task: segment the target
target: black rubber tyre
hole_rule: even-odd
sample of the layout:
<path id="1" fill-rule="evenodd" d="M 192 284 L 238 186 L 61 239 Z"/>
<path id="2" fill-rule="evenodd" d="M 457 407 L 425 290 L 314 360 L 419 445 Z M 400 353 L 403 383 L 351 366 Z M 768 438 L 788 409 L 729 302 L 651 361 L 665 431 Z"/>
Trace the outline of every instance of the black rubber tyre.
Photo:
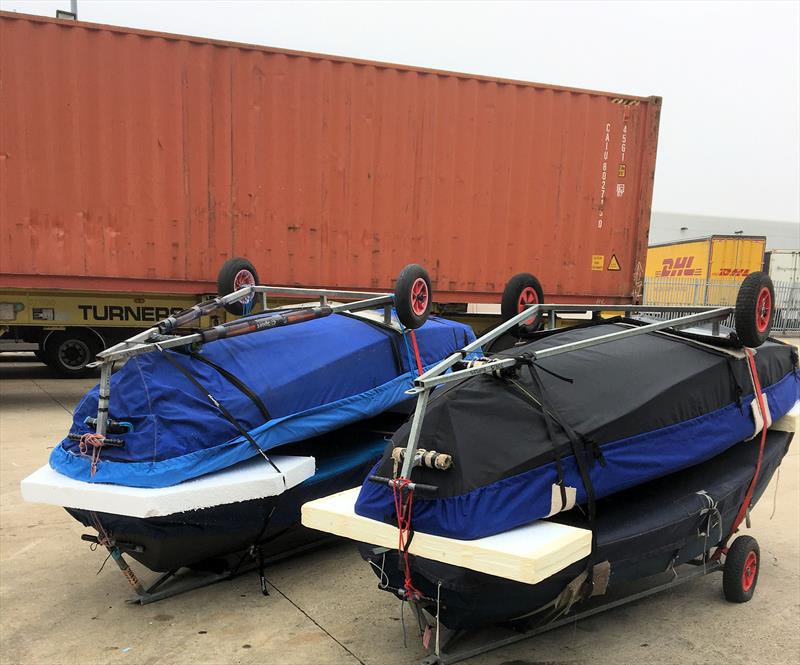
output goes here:
<path id="1" fill-rule="evenodd" d="M 736 538 L 729 548 L 723 571 L 723 590 L 725 599 L 730 602 L 741 603 L 747 602 L 752 598 L 757 584 L 760 566 L 760 549 L 756 539 L 750 536 L 744 535 Z"/>
<path id="2" fill-rule="evenodd" d="M 252 263 L 245 258 L 235 257 L 225 261 L 218 274 L 217 291 L 219 296 L 223 296 L 233 292 L 246 285 L 259 285 L 258 273 Z M 255 295 L 246 303 L 241 302 L 231 303 L 225 306 L 226 311 L 236 315 L 241 315 L 251 310 Z"/>
<path id="3" fill-rule="evenodd" d="M 64 378 L 80 378 L 96 374 L 96 369 L 87 367 L 88 364 L 94 361 L 97 353 L 103 349 L 103 345 L 99 337 L 91 331 L 82 329 L 68 329 L 64 331 L 53 332 L 45 341 L 43 355 L 45 364 L 60 376 Z"/>
<path id="4" fill-rule="evenodd" d="M 397 280 L 394 291 L 395 299 L 395 308 L 400 321 L 406 328 L 416 329 L 422 326 L 428 318 L 431 310 L 433 293 L 430 278 L 426 270 L 417 264 L 409 264 L 403 268 Z"/>
<path id="5" fill-rule="evenodd" d="M 527 307 L 535 303 L 544 304 L 543 290 L 539 281 L 535 276 L 529 273 L 517 273 L 507 283 L 502 294 L 501 305 L 501 315 L 503 321 L 507 321 L 516 316 Z M 532 332 L 540 328 L 544 316 L 540 312 L 535 318 L 520 325 L 520 330 L 527 332 Z"/>
<path id="6" fill-rule="evenodd" d="M 737 297 L 735 312 L 735 328 L 737 336 L 743 345 L 750 347 L 758 347 L 768 339 L 773 324 L 775 296 L 773 284 L 771 278 L 765 272 L 755 272 L 747 276 L 741 285 Z"/>
<path id="7" fill-rule="evenodd" d="M 47 363 L 46 357 L 43 349 L 40 346 L 40 349 L 33 352 L 37 360 L 42 363 Z"/>

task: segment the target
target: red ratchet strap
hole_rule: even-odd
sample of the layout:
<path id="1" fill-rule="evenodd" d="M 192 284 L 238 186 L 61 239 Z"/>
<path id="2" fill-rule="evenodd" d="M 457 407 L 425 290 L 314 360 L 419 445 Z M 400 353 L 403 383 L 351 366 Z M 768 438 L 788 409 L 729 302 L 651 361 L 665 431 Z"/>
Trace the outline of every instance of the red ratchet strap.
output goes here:
<path id="1" fill-rule="evenodd" d="M 394 502 L 398 523 L 399 536 L 398 549 L 403 558 L 405 579 L 404 580 L 404 589 L 406 593 L 406 599 L 416 602 L 422 598 L 422 593 L 414 587 L 411 577 L 408 548 L 409 548 L 412 535 L 411 524 L 413 500 L 413 490 L 410 486 L 411 480 L 404 478 L 397 478 L 392 485 Z"/>
<path id="2" fill-rule="evenodd" d="M 715 552 L 714 559 L 718 558 L 719 554 L 727 551 L 727 542 L 736 531 L 746 516 L 760 474 L 767 433 L 767 422 L 766 409 L 758 376 L 753 351 L 746 347 L 744 351 L 748 361 L 759 409 L 763 422 L 756 468 L 742 504 L 732 525 L 731 531 L 720 548 Z"/>
<path id="3" fill-rule="evenodd" d="M 416 337 L 414 330 L 410 330 L 410 338 L 411 340 L 416 362 L 419 375 L 422 375 L 424 372 L 419 349 Z"/>

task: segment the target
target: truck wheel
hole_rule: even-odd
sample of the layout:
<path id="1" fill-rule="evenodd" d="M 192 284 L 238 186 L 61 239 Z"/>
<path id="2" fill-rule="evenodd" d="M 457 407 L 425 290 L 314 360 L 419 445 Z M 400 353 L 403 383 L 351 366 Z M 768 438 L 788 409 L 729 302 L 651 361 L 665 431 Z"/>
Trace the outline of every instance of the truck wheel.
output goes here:
<path id="1" fill-rule="evenodd" d="M 723 590 L 725 598 L 730 602 L 741 603 L 747 602 L 752 598 L 758 579 L 760 563 L 760 549 L 756 539 L 750 536 L 745 535 L 736 538 L 729 548 L 723 571 Z"/>
<path id="2" fill-rule="evenodd" d="M 89 331 L 79 329 L 73 330 L 67 330 L 53 333 L 45 340 L 44 352 L 45 363 L 59 375 L 66 378 L 81 378 L 95 373 L 94 369 L 86 366 L 94 361 L 97 353 L 102 350 L 103 346 L 98 336 Z"/>
<path id="3" fill-rule="evenodd" d="M 501 316 L 503 321 L 508 321 L 532 305 L 544 303 L 543 289 L 538 279 L 530 273 L 518 273 L 509 280 L 504 289 L 501 301 Z M 540 327 L 543 317 L 542 312 L 519 325 L 527 332 L 533 332 Z"/>
<path id="4" fill-rule="evenodd" d="M 398 317 L 403 326 L 410 329 L 416 329 L 422 326 L 429 317 L 432 301 L 432 290 L 430 278 L 426 270 L 417 264 L 409 264 L 403 268 L 396 282 L 394 302 Z"/>
<path id="5" fill-rule="evenodd" d="M 775 299 L 773 283 L 771 279 L 765 272 L 754 272 L 747 276 L 740 286 L 735 307 L 735 331 L 742 344 L 748 347 L 758 347 L 768 339 L 773 324 Z"/>
<path id="6" fill-rule="evenodd" d="M 257 271 L 251 262 L 241 257 L 235 257 L 226 261 L 222 266 L 218 274 L 217 289 L 219 296 L 224 296 L 246 286 L 259 284 L 259 279 Z M 247 300 L 226 304 L 225 309 L 232 314 L 241 316 L 250 312 L 255 300 L 255 294 L 251 294 Z"/>

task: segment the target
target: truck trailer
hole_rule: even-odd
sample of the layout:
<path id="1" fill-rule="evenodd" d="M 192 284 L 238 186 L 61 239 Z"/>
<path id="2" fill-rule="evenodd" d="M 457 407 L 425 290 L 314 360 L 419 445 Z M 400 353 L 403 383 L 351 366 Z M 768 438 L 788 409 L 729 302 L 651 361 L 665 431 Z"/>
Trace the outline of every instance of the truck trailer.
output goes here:
<path id="1" fill-rule="evenodd" d="M 446 311 L 466 311 L 468 303 L 498 303 L 508 276 L 527 270 L 539 278 L 549 301 L 620 304 L 640 302 L 646 255 L 661 99 L 585 90 L 87 23 L 0 12 L 0 324 L 7 340 L 23 340 L 64 374 L 84 372 L 85 358 L 167 309 L 180 309 L 203 294 L 214 293 L 217 269 L 230 256 L 247 256 L 259 268 L 264 284 L 388 291 L 403 264 L 419 263 L 429 270 L 436 299 Z M 83 348 L 71 365 L 60 361 L 50 346 L 80 339 Z"/>
<path id="2" fill-rule="evenodd" d="M 766 236 L 733 235 L 718 235 L 651 245 L 648 250 L 645 277 L 645 303 L 656 305 L 730 305 L 735 303 L 740 283 L 750 274 L 763 269 Z"/>

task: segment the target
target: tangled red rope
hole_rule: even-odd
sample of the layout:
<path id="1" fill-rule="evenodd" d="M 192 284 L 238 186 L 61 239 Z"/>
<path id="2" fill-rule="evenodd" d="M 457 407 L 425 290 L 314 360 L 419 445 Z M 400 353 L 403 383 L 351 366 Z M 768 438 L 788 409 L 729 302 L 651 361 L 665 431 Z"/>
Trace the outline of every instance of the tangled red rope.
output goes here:
<path id="1" fill-rule="evenodd" d="M 404 588 L 407 599 L 416 602 L 422 598 L 422 593 L 414 587 L 411 577 L 408 548 L 410 544 L 413 500 L 413 488 L 409 487 L 411 480 L 404 478 L 397 478 L 392 485 L 394 502 L 398 523 L 399 536 L 398 545 L 398 551 L 402 554 L 404 565 Z M 405 490 L 405 497 L 402 495 Z"/>
<path id="2" fill-rule="evenodd" d="M 91 477 L 95 475 L 96 469 L 99 461 L 101 448 L 104 444 L 104 436 L 96 433 L 87 433 L 82 435 L 79 444 L 79 452 L 83 455 L 91 458 Z M 91 454 L 88 453 L 91 446 Z"/>

